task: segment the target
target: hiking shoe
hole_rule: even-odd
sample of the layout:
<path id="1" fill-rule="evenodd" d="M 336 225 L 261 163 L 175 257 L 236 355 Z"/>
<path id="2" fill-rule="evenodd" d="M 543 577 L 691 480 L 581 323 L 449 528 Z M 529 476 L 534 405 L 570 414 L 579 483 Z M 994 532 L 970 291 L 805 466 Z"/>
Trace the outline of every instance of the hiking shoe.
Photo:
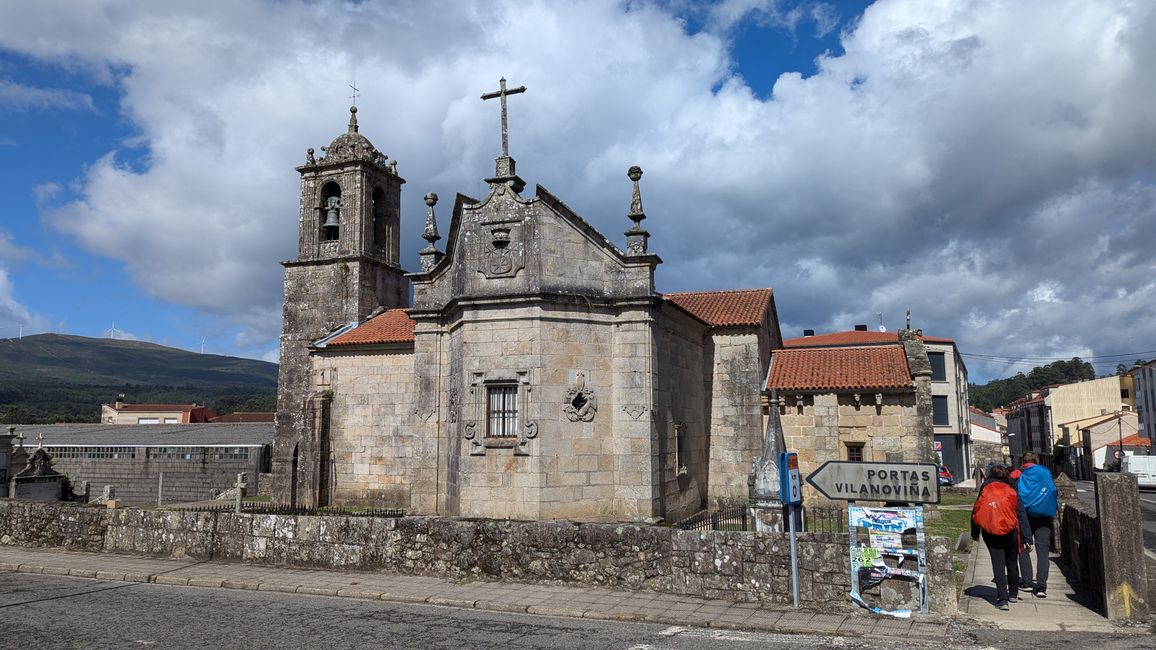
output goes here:
<path id="1" fill-rule="evenodd" d="M 1035 597 L 1037 598 L 1044 599 L 1048 598 L 1045 590 L 1039 590 L 1035 592 Z"/>
<path id="2" fill-rule="evenodd" d="M 1017 596 L 1011 596 L 1007 599 L 1009 603 L 1016 603 L 1020 602 L 1021 599 Z"/>
<path id="3" fill-rule="evenodd" d="M 1010 610 L 1009 601 L 1001 599 L 996 602 L 997 609 L 1005 611 Z"/>

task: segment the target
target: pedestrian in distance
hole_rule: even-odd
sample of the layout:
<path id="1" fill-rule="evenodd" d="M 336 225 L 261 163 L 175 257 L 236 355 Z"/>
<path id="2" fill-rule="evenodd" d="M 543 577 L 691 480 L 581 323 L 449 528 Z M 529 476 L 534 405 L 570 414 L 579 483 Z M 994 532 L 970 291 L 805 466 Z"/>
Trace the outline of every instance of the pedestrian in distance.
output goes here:
<path id="1" fill-rule="evenodd" d="M 981 535 L 990 555 L 996 588 L 996 608 L 1003 610 L 1010 610 L 1009 603 L 1019 602 L 1019 557 L 1025 547 L 1030 548 L 1027 535 L 1030 530 L 1025 511 L 1011 482 L 1009 467 L 997 466 L 992 468 L 973 507 L 971 533 L 972 540 L 978 540 Z"/>
<path id="2" fill-rule="evenodd" d="M 1020 588 L 1034 593 L 1036 598 L 1046 598 L 1049 569 L 1049 556 L 1054 528 L 1054 518 L 1058 509 L 1057 489 L 1049 469 L 1038 464 L 1038 456 L 1032 452 L 1024 455 L 1024 463 L 1017 484 L 1017 493 L 1025 511 L 1030 529 L 1029 541 L 1034 543 L 1036 562 L 1035 580 L 1033 582 L 1032 553 L 1028 551 L 1022 554 L 1019 560 L 1021 581 Z"/>

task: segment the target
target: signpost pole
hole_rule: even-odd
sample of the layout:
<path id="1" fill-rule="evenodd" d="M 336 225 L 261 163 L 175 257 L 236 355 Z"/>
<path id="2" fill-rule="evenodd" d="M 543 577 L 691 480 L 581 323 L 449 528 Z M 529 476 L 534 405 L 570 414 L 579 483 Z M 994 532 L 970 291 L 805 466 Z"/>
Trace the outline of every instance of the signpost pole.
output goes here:
<path id="1" fill-rule="evenodd" d="M 788 504 L 789 524 L 789 531 L 792 585 L 793 607 L 799 609 L 799 593 L 796 532 L 795 511 L 795 504 Z"/>
<path id="2" fill-rule="evenodd" d="M 793 452 L 781 452 L 779 456 L 780 500 L 786 507 L 786 511 L 789 521 L 789 535 L 791 566 L 793 607 L 799 609 L 799 595 L 797 549 L 796 508 L 802 501 L 802 478 L 798 463 L 798 455 Z"/>

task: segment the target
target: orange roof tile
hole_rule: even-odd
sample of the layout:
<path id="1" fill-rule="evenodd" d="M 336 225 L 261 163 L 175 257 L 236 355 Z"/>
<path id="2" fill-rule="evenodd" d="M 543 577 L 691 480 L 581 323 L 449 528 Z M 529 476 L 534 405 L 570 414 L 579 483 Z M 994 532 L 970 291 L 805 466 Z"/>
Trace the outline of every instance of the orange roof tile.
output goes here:
<path id="1" fill-rule="evenodd" d="M 772 288 L 759 289 L 733 290 L 724 291 L 669 293 L 662 296 L 668 301 L 714 327 L 741 326 L 758 326 L 764 323 L 773 297 Z"/>
<path id="2" fill-rule="evenodd" d="M 327 342 L 327 346 L 398 343 L 414 342 L 414 321 L 408 316 L 408 310 L 399 308 L 386 310 L 357 327 L 338 336 Z"/>
<path id="3" fill-rule="evenodd" d="M 775 351 L 772 356 L 772 366 L 766 389 L 793 390 L 854 390 L 912 388 L 913 383 L 902 346 L 896 345 L 865 347 L 850 347 L 807 349 L 786 349 Z"/>
<path id="4" fill-rule="evenodd" d="M 1122 442 L 1124 447 L 1133 446 L 1139 446 L 1150 447 L 1152 443 L 1149 439 L 1141 436 L 1137 433 L 1123 438 Z M 1106 446 L 1120 446 L 1121 441 L 1117 440 L 1108 443 Z"/>
<path id="5" fill-rule="evenodd" d="M 851 330 L 795 338 L 784 340 L 783 346 L 787 348 L 863 345 L 890 344 L 898 341 L 898 333 L 894 332 L 863 331 Z M 953 340 L 944 338 L 924 336 L 920 338 L 926 343 L 954 344 Z"/>

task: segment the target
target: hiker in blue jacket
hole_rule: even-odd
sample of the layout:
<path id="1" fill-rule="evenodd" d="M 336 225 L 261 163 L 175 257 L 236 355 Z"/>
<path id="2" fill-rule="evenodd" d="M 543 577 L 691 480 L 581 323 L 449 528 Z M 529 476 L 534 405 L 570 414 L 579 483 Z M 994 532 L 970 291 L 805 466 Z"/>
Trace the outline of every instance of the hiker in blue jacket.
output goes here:
<path id="1" fill-rule="evenodd" d="M 1038 456 L 1032 452 L 1024 455 L 1024 464 L 1016 485 L 1019 498 L 1026 512 L 1036 556 L 1036 571 L 1034 583 L 1033 576 L 1031 550 L 1024 551 L 1019 557 L 1021 582 L 1020 589 L 1033 592 L 1037 598 L 1046 598 L 1047 582 L 1049 571 L 1049 555 L 1054 526 L 1054 518 L 1058 508 L 1057 489 L 1049 469 L 1038 464 Z"/>

